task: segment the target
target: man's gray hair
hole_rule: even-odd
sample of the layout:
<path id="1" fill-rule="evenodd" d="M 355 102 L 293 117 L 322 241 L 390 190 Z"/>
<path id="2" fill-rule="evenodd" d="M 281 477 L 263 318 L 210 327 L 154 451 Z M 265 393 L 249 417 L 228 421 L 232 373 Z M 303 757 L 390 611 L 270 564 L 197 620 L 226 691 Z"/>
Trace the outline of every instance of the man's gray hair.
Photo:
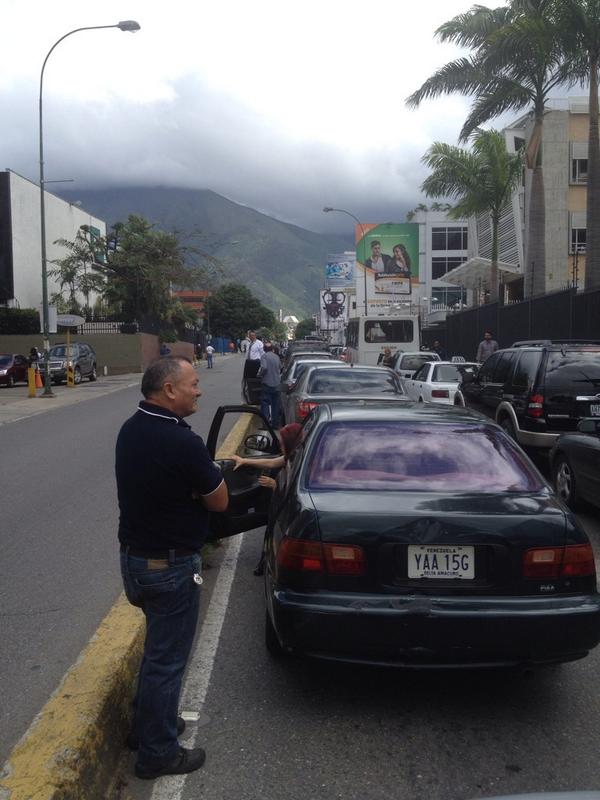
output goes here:
<path id="1" fill-rule="evenodd" d="M 143 375 L 141 386 L 141 392 L 146 399 L 153 395 L 160 393 L 165 382 L 178 379 L 182 370 L 182 364 L 186 362 L 191 364 L 190 360 L 182 356 L 166 356 L 158 359 L 151 363 Z"/>

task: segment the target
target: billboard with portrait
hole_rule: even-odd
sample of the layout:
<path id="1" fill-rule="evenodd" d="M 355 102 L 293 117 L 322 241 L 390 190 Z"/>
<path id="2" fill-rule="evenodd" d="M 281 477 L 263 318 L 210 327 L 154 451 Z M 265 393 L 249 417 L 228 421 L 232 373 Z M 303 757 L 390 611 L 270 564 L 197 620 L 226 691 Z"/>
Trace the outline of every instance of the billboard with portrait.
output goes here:
<path id="1" fill-rule="evenodd" d="M 337 288 L 325 289 L 320 291 L 320 326 L 321 330 L 330 332 L 343 329 L 348 319 L 348 301 L 346 293 L 342 286 Z"/>
<path id="2" fill-rule="evenodd" d="M 409 300 L 414 286 L 419 284 L 419 225 L 415 223 L 385 223 L 356 225 L 356 275 L 357 307 L 360 308 L 364 302 L 364 294 L 366 289 L 368 305 L 375 307 L 397 303 L 404 299 Z"/>

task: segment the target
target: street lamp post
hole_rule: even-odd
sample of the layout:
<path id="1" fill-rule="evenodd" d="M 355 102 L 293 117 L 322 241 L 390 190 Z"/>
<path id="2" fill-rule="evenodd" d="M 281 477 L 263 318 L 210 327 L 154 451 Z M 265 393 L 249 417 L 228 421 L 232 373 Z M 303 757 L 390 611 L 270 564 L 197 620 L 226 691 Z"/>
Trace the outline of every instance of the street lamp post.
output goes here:
<path id="1" fill-rule="evenodd" d="M 50 56 L 59 43 L 71 35 L 81 31 L 111 28 L 118 28 L 123 31 L 135 32 L 140 29 L 140 25 L 135 21 L 131 20 L 125 20 L 113 25 L 91 26 L 83 27 L 72 30 L 58 39 L 50 49 L 44 59 L 40 75 L 39 96 L 39 161 L 40 183 L 40 211 L 41 245 L 42 291 L 43 339 L 43 345 L 45 356 L 45 376 L 43 397 L 54 397 L 51 387 L 49 365 L 49 315 L 47 265 L 46 236 L 45 203 L 44 159 L 43 148 L 43 81 L 46 64 Z"/>
<path id="2" fill-rule="evenodd" d="M 356 221 L 356 222 L 360 227 L 362 234 L 362 240 L 365 241 L 365 231 L 363 225 L 356 216 L 347 210 L 330 207 L 324 207 L 323 210 L 324 213 L 334 212 L 343 213 L 349 216 Z M 365 317 L 368 313 L 367 290 L 367 278 L 366 265 L 363 264 L 364 270 L 364 309 Z"/>

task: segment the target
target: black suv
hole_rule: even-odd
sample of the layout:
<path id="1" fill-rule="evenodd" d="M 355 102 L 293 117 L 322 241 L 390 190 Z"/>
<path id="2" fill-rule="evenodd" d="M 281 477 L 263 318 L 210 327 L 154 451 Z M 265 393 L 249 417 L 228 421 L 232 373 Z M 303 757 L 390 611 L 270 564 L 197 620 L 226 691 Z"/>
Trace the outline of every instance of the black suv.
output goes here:
<path id="1" fill-rule="evenodd" d="M 497 351 L 484 362 L 476 373 L 470 375 L 465 372 L 455 398 L 455 404 L 469 407 L 483 412 L 494 419 L 518 442 L 525 447 L 549 449 L 561 433 L 575 431 L 579 420 L 585 417 L 600 417 L 600 341 L 559 340 L 518 341 L 510 348 Z"/>
<path id="2" fill-rule="evenodd" d="M 74 341 L 70 346 L 70 356 L 68 360 L 67 344 L 57 344 L 49 349 L 49 359 L 50 375 L 53 383 L 59 384 L 67 380 L 67 365 L 69 359 L 74 369 L 74 383 L 78 385 L 85 376 L 91 381 L 97 380 L 97 364 L 96 353 L 90 345 Z"/>

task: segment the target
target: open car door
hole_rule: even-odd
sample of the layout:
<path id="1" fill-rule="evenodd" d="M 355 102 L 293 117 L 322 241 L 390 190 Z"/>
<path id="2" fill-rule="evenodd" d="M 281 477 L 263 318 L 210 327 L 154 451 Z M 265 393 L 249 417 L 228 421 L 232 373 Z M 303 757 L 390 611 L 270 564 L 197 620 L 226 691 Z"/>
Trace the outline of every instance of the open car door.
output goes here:
<path id="1" fill-rule="evenodd" d="M 214 416 L 207 439 L 207 448 L 211 457 L 221 468 L 229 492 L 229 505 L 227 511 L 222 513 L 211 513 L 209 517 L 210 541 L 223 538 L 266 525 L 268 517 L 268 511 L 272 496 L 272 490 L 259 485 L 258 479 L 263 474 L 269 474 L 269 467 L 241 467 L 234 471 L 235 463 L 231 458 L 217 458 L 217 447 L 224 422 L 236 424 L 244 414 L 251 414 L 254 420 L 243 439 L 240 455 L 258 459 L 268 459 L 281 454 L 279 441 L 274 430 L 256 407 L 246 405 L 220 406 Z"/>

